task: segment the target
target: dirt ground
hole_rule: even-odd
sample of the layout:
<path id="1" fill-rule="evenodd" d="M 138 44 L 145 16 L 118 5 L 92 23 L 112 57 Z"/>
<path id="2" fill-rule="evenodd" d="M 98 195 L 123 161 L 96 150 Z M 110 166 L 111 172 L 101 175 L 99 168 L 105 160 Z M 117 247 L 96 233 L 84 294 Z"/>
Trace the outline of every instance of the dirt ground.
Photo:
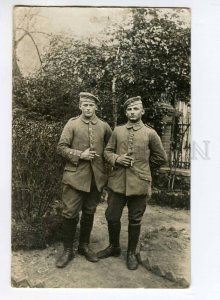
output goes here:
<path id="1" fill-rule="evenodd" d="M 143 221 L 140 245 L 139 244 L 141 264 L 137 270 L 131 271 L 126 268 L 127 228 L 127 209 L 125 208 L 122 220 L 121 241 L 122 253 L 120 257 L 116 258 L 109 258 L 101 260 L 97 263 L 88 262 L 84 257 L 80 256 L 76 253 L 75 259 L 64 269 L 56 269 L 55 262 L 62 250 L 62 243 L 57 243 L 43 250 L 21 251 L 12 252 L 12 286 L 17 287 L 34 287 L 57 288 L 184 288 L 190 285 L 190 213 L 186 210 L 180 210 L 149 205 L 144 216 Z M 104 214 L 106 207 L 106 203 L 102 203 L 98 206 L 95 218 L 95 222 L 91 238 L 91 246 L 96 252 L 108 245 L 108 240 L 107 225 Z"/>

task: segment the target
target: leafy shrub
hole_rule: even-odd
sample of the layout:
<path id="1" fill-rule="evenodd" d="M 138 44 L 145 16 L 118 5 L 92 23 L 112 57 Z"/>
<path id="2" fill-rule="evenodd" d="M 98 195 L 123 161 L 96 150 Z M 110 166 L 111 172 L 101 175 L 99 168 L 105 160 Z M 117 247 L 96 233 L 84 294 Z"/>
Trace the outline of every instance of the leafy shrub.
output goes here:
<path id="1" fill-rule="evenodd" d="M 187 171 L 183 169 L 183 171 L 179 170 L 173 170 L 167 169 L 166 171 L 162 170 L 159 171 L 152 174 L 153 182 L 153 186 L 156 188 L 163 190 L 167 190 L 171 191 L 173 190 L 183 192 L 189 192 L 191 187 L 190 183 L 190 175 L 189 170 Z M 170 188 L 170 180 L 171 180 L 174 179 L 174 183 L 172 188 Z"/>
<path id="2" fill-rule="evenodd" d="M 61 178 L 63 165 L 61 160 L 56 153 L 56 147 L 63 125 L 61 122 L 38 121 L 29 119 L 20 113 L 14 114 L 13 125 L 13 135 L 12 180 L 12 211 L 14 219 L 31 220 L 38 219 L 51 209 L 51 206 L 55 199 L 60 199 Z"/>
<path id="3" fill-rule="evenodd" d="M 27 223 L 23 221 L 18 221 L 20 222 L 12 222 L 12 249 L 14 250 L 18 250 L 22 249 L 24 250 L 37 249 L 41 249 L 45 248 L 47 243 L 46 244 L 45 232 L 41 222 L 35 222 L 31 224 Z"/>
<path id="4" fill-rule="evenodd" d="M 62 219 L 61 215 L 52 215 L 50 216 L 46 216 L 34 221 L 29 222 L 21 220 L 12 220 L 12 249 L 16 251 L 21 249 L 25 250 L 36 249 L 43 249 L 52 244 L 59 241 L 63 241 Z"/>
<path id="5" fill-rule="evenodd" d="M 97 94 L 101 101 L 98 114 L 114 127 L 116 122 L 122 125 L 126 120 L 124 113 L 123 104 L 127 98 L 139 95 L 143 98 L 143 103 L 147 113 L 143 116 L 143 120 L 155 128 L 160 135 L 165 125 L 163 116 L 167 114 L 166 110 L 159 109 L 162 101 L 173 105 L 179 100 L 188 102 L 190 97 L 190 31 L 188 27 L 181 26 L 176 17 L 163 15 L 160 10 L 150 9 L 131 9 L 131 17 L 125 27 L 108 28 L 104 33 L 106 38 L 94 43 L 91 39 L 79 40 L 66 34 L 58 35 L 51 35 L 48 49 L 41 57 L 42 63 L 41 68 L 31 76 L 20 78 L 14 78 L 13 90 L 15 106 L 24 108 L 28 113 L 49 120 L 62 120 L 78 113 L 78 96 L 81 91 L 91 92 Z"/>
<path id="6" fill-rule="evenodd" d="M 150 200 L 150 204 L 154 204 L 162 206 L 167 206 L 173 208 L 186 209 L 190 209 L 190 192 L 186 191 L 174 191 L 158 190 L 154 190 L 152 194 L 152 196 Z"/>

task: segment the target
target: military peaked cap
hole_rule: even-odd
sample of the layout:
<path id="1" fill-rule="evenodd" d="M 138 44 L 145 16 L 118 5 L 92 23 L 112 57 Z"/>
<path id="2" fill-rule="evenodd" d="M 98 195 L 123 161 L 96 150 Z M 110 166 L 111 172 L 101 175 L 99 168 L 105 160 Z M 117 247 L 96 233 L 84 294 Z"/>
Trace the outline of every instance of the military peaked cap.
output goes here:
<path id="1" fill-rule="evenodd" d="M 124 108 L 127 109 L 128 106 L 132 104 L 142 104 L 141 97 L 139 96 L 135 96 L 137 97 L 133 97 L 126 100 L 124 104 Z"/>
<path id="2" fill-rule="evenodd" d="M 88 100 L 92 100 L 96 102 L 97 104 L 101 102 L 100 101 L 97 96 L 94 96 L 93 94 L 85 92 L 80 92 L 80 102 Z"/>

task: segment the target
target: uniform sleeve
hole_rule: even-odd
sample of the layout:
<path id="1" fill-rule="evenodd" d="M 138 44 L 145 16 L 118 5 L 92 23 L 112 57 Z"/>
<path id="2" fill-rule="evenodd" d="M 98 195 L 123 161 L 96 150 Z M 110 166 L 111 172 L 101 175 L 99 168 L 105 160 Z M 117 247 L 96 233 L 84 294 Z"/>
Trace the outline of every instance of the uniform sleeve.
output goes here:
<path id="1" fill-rule="evenodd" d="M 152 167 L 154 168 L 158 168 L 163 165 L 167 162 L 167 156 L 164 149 L 160 138 L 156 132 L 153 129 L 150 135 L 150 145 L 149 143 L 150 149 L 150 162 Z"/>
<path id="2" fill-rule="evenodd" d="M 116 130 L 114 130 L 112 134 L 104 151 L 104 156 L 107 162 L 111 164 L 113 166 L 115 166 L 116 159 L 117 159 L 119 155 L 116 154 L 117 138 Z"/>
<path id="3" fill-rule="evenodd" d="M 73 149 L 71 148 L 72 142 L 74 135 L 74 126 L 72 122 L 73 121 L 68 121 L 63 130 L 57 147 L 57 153 L 67 160 L 69 161 L 76 166 L 78 166 L 81 153 L 82 153 L 82 151 L 75 149 Z"/>
<path id="4" fill-rule="evenodd" d="M 112 130 L 109 125 L 110 124 L 106 123 L 106 130 L 104 138 L 104 143 L 106 146 L 112 134 Z"/>

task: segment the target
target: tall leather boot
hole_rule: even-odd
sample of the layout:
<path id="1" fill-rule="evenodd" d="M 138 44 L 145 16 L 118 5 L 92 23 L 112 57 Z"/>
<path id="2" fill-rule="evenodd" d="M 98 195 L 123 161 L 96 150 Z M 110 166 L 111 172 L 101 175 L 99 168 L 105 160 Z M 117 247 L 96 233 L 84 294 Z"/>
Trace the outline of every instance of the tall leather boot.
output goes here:
<path id="1" fill-rule="evenodd" d="M 56 263 L 56 267 L 60 268 L 64 268 L 74 257 L 73 252 L 73 242 L 75 237 L 78 220 L 78 218 L 70 219 L 64 218 L 63 221 L 63 243 L 64 249 L 62 254 L 58 259 Z"/>
<path id="2" fill-rule="evenodd" d="M 103 250 L 102 250 L 97 253 L 97 257 L 101 259 L 107 258 L 111 256 L 117 257 L 120 256 L 121 252 L 121 250 L 119 241 L 121 226 L 120 220 L 119 222 L 111 223 L 113 222 L 108 222 L 109 241 L 109 246 Z"/>
<path id="3" fill-rule="evenodd" d="M 128 240 L 127 259 L 127 266 L 129 270 L 134 270 L 138 268 L 138 263 L 136 255 L 136 250 L 139 239 L 141 226 L 140 224 L 129 224 L 128 227 Z"/>
<path id="4" fill-rule="evenodd" d="M 98 260 L 97 256 L 92 250 L 89 246 L 90 238 L 91 231 L 93 226 L 94 215 L 92 214 L 90 214 L 82 213 L 80 224 L 80 235 L 79 240 L 78 253 L 84 256 L 85 256 L 86 259 L 91 262 L 98 262 Z"/>

